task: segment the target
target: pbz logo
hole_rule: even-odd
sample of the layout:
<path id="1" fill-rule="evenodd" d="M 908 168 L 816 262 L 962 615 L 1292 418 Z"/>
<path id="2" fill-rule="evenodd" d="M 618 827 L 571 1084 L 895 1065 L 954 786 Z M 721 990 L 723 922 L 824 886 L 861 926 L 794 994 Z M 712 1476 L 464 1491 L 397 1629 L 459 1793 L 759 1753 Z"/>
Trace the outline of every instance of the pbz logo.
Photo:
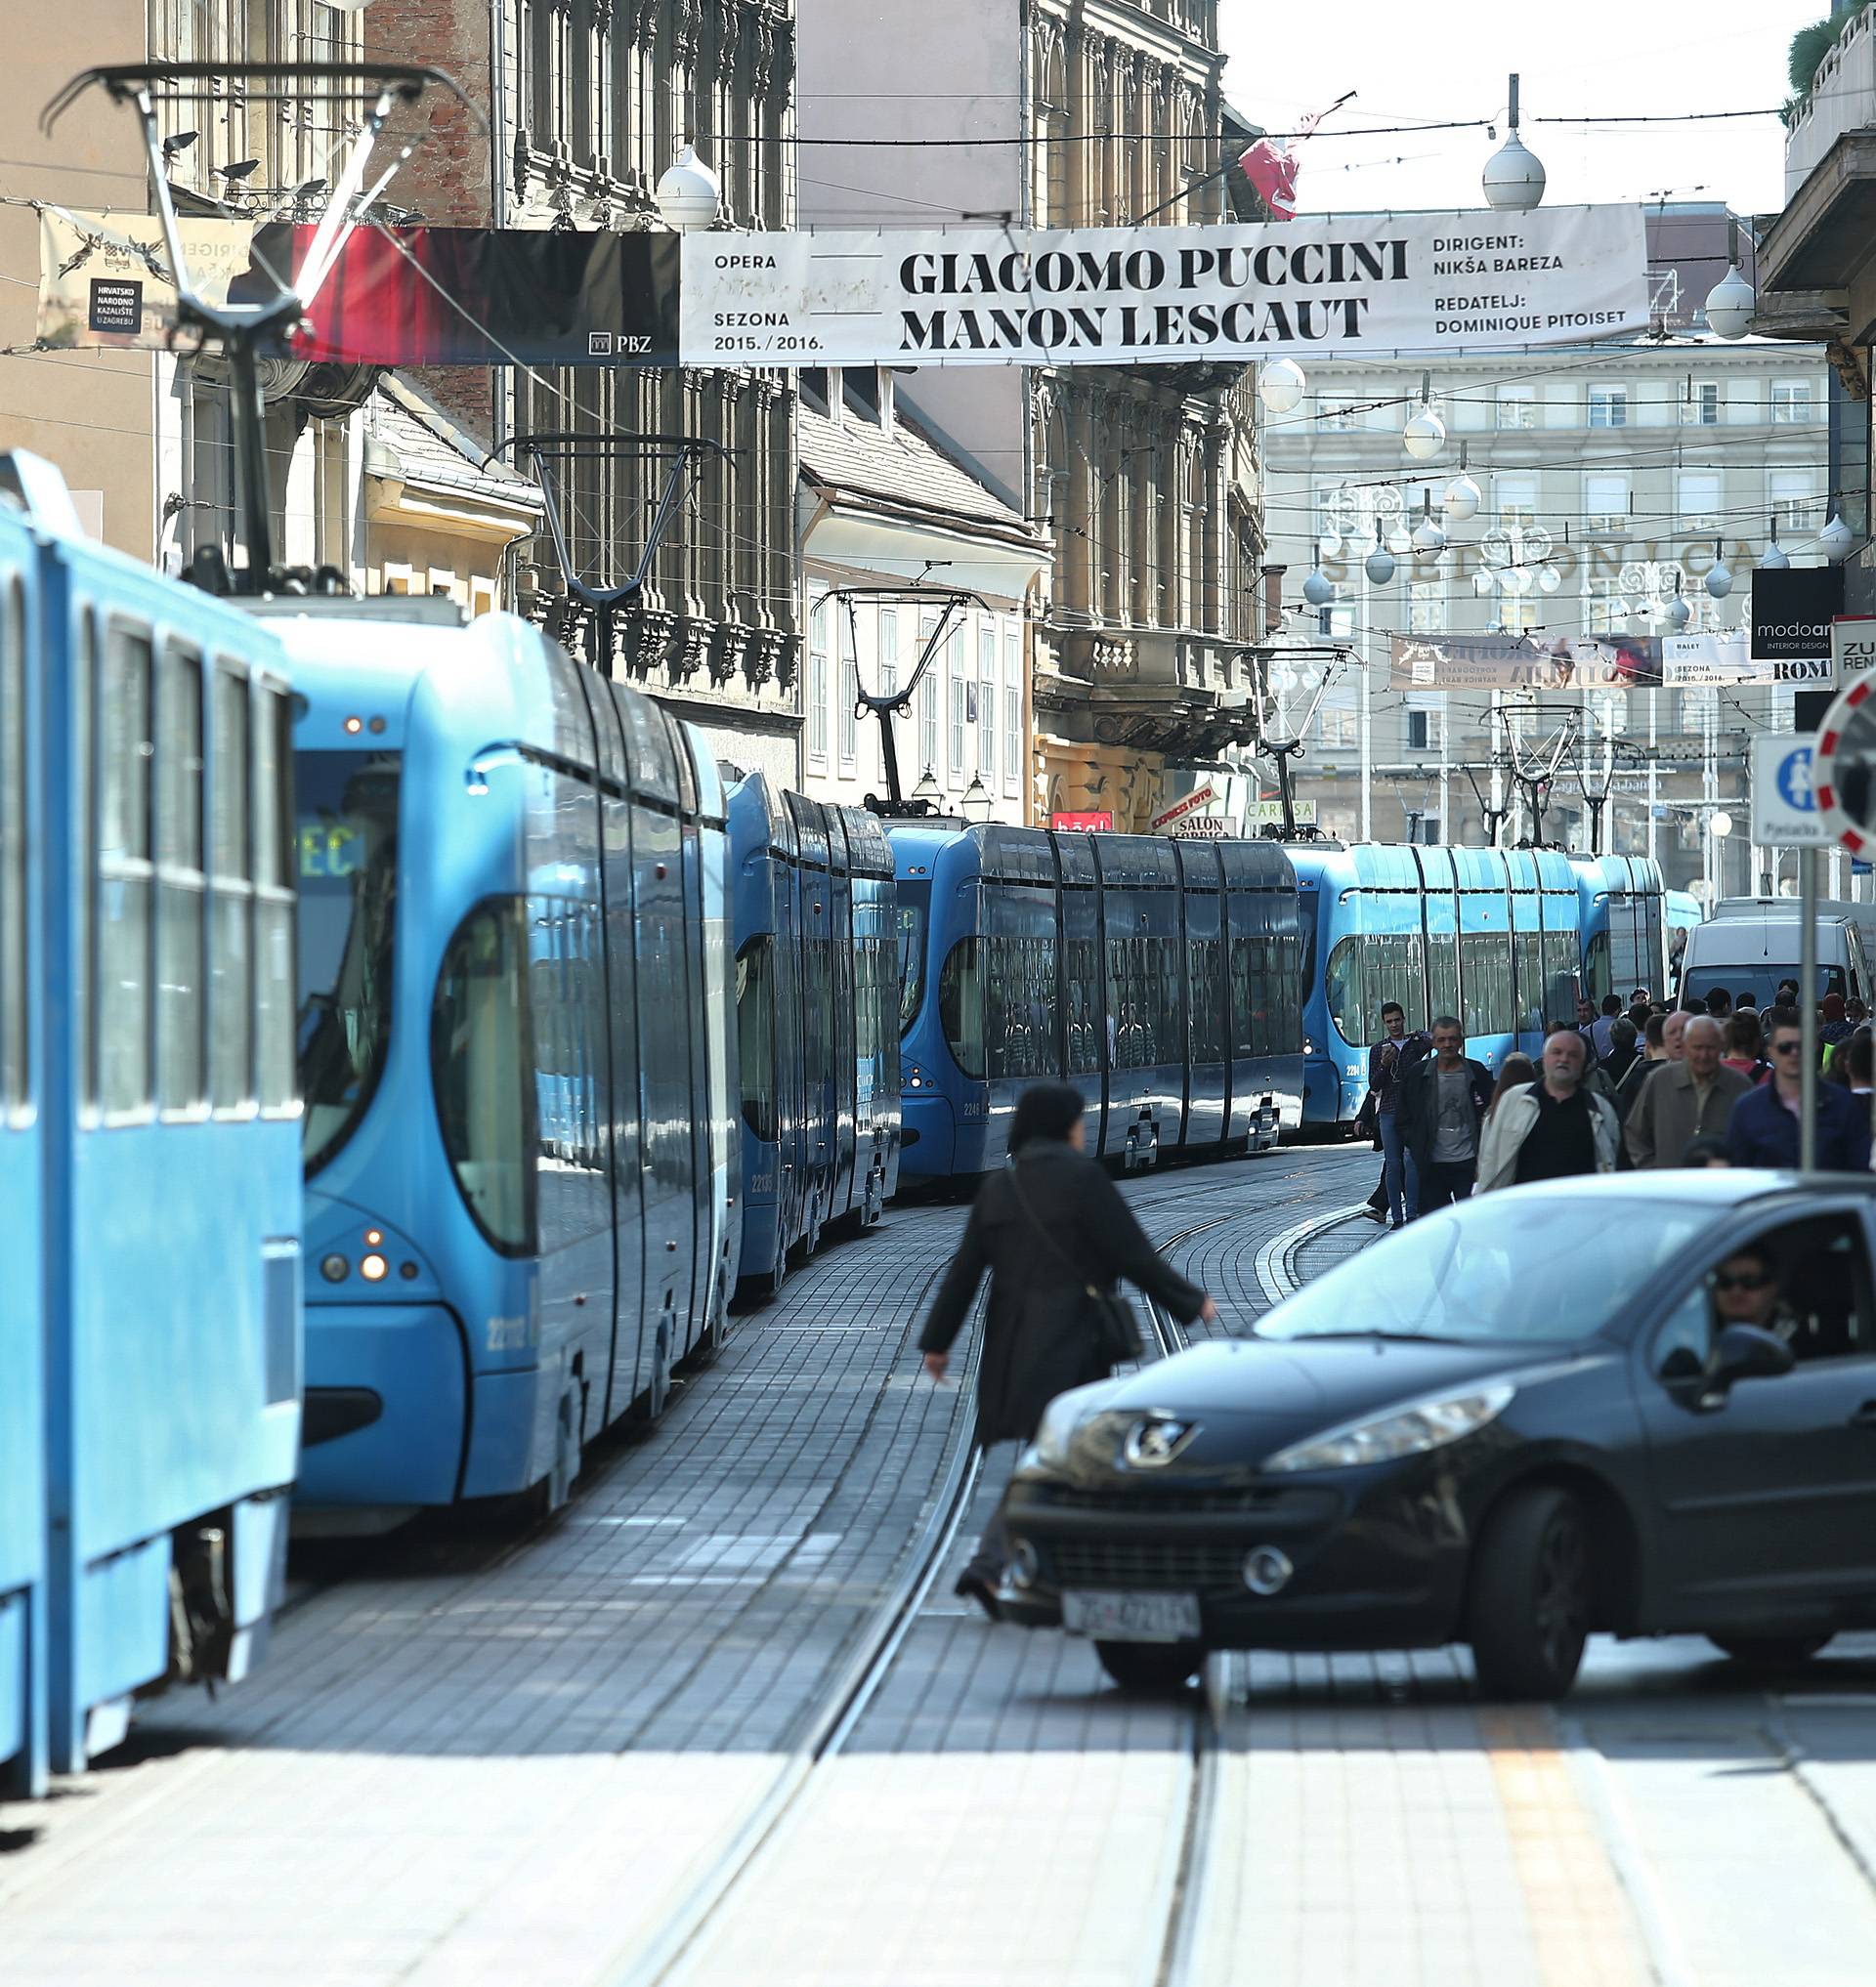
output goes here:
<path id="1" fill-rule="evenodd" d="M 1809 745 L 1793 751 L 1779 762 L 1776 781 L 1780 797 L 1793 812 L 1810 812 L 1815 810 L 1812 777 L 1812 750 Z"/>

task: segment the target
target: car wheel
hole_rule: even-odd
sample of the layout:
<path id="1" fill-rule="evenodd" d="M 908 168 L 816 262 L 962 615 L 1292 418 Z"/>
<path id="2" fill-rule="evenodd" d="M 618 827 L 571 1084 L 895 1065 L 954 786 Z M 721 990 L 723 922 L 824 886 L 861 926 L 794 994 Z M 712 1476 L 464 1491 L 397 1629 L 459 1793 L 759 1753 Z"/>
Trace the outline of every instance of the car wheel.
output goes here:
<path id="1" fill-rule="evenodd" d="M 1568 1491 L 1542 1485 L 1514 1493 L 1495 1514 L 1473 1557 L 1467 1626 L 1480 1688 L 1487 1697 L 1515 1700 L 1552 1700 L 1566 1695 L 1578 1670 L 1589 1628 L 1592 1568 L 1581 1507 Z"/>
<path id="2" fill-rule="evenodd" d="M 1765 1636 L 1713 1634 L 1708 1637 L 1724 1654 L 1735 1661 L 1755 1667 L 1772 1669 L 1796 1667 L 1815 1657 L 1834 1637 L 1829 1633 Z"/>
<path id="3" fill-rule="evenodd" d="M 1206 1653 L 1204 1644 L 1196 1642 L 1158 1644 L 1098 1640 L 1094 1644 L 1097 1657 L 1108 1675 L 1122 1690 L 1141 1694 L 1167 1694 L 1182 1688 L 1202 1667 Z"/>

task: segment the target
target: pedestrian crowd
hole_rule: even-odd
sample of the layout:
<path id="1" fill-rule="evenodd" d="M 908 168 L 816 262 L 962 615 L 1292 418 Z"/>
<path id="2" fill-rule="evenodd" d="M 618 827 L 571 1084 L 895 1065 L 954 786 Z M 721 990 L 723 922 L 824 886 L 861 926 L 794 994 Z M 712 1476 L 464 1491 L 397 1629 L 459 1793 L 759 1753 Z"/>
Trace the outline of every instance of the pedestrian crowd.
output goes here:
<path id="1" fill-rule="evenodd" d="M 1734 999 L 1723 989 L 1670 1008 L 1640 987 L 1629 996 L 1578 1001 L 1575 1021 L 1551 1024 L 1539 1062 L 1513 1053 L 1496 1076 L 1467 1054 L 1463 1024 L 1451 1015 L 1436 1017 L 1428 1030 L 1409 1032 L 1403 1006 L 1390 999 L 1381 1009 L 1382 1037 L 1371 1050 L 1362 1122 L 1371 1123 L 1384 1158 L 1382 1176 L 1365 1211 L 1392 1228 L 1479 1191 L 1579 1174 L 1712 1165 L 1799 1166 L 1803 1035 L 1797 981 L 1786 980 L 1763 1014 L 1749 992 Z M 1829 1171 L 1870 1168 L 1873 1033 L 1862 1003 L 1830 992 L 1817 1005 L 1821 1079 L 1816 1085 L 1816 1165 Z"/>

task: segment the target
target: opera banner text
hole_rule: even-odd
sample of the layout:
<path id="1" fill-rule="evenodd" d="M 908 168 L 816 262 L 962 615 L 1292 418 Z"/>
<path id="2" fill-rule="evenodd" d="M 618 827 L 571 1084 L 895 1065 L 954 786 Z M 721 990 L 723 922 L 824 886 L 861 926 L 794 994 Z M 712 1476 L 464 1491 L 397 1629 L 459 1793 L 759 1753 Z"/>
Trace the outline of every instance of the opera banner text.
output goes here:
<path id="1" fill-rule="evenodd" d="M 1397 690 L 1641 691 L 1707 685 L 1811 681 L 1809 676 L 1784 673 L 1812 666 L 1801 663 L 1770 664 L 1751 658 L 1744 630 L 1672 636 L 1568 636 L 1482 634 L 1432 637 L 1395 634 L 1391 641 L 1390 688 Z"/>
<path id="2" fill-rule="evenodd" d="M 998 229 L 688 235 L 684 240 L 681 349 L 687 364 L 1093 364 L 1273 357 L 1289 352 L 1365 358 L 1561 343 L 1646 330 L 1649 322 L 1644 230 L 1640 207 L 1604 206 L 1482 213 L 1300 217 L 1280 225 L 1033 231 Z"/>

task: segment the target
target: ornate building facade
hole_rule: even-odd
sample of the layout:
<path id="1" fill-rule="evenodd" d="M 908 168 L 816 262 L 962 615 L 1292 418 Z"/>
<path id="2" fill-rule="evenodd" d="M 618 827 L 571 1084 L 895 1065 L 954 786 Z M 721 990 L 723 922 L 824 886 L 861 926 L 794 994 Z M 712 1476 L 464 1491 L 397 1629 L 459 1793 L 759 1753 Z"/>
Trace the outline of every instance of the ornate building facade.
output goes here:
<path id="1" fill-rule="evenodd" d="M 1263 528 L 1254 402 L 1243 366 L 923 369 L 899 390 L 1007 498 L 1050 535 L 1051 568 L 1029 601 L 1031 820 L 1061 812 L 1111 813 L 1116 828 L 1144 827 L 1187 773 L 1253 736 L 1253 671 L 1243 650 L 1256 637 Z M 924 44 L 912 80 L 896 46 L 877 46 L 876 10 L 857 0 L 797 0 L 801 47 L 802 219 L 827 225 L 920 227 L 1007 218 L 1028 226 L 1201 225 L 1235 217 L 1222 168 L 1249 139 L 1223 104 L 1215 0 L 959 0 L 947 33 Z M 980 143 L 906 151 L 878 143 L 962 138 Z"/>
<path id="2" fill-rule="evenodd" d="M 398 180 L 402 199 L 432 221 L 523 228 L 656 230 L 655 186 L 687 142 L 721 177 L 724 227 L 792 227 L 794 25 L 786 0 L 380 0 L 363 19 L 371 54 L 434 62 L 459 78 L 490 123 L 487 137 L 452 108 L 425 106 L 423 141 Z M 792 387 L 787 374 L 746 370 L 645 371 L 616 367 L 504 368 L 491 376 L 430 371 L 424 385 L 498 436 L 552 431 L 624 444 L 655 436 L 699 438 L 730 452 L 706 458 L 655 558 L 636 605 L 615 617 L 605 665 L 705 727 L 727 760 L 797 780 L 799 634 L 793 553 L 795 452 Z M 584 582 L 614 585 L 636 570 L 663 481 L 667 460 L 627 449 L 549 460 L 573 566 Z M 562 574 L 539 538 L 533 563 L 519 574 L 522 606 L 570 627 L 570 639 L 592 647 L 597 631 L 566 607 Z"/>

